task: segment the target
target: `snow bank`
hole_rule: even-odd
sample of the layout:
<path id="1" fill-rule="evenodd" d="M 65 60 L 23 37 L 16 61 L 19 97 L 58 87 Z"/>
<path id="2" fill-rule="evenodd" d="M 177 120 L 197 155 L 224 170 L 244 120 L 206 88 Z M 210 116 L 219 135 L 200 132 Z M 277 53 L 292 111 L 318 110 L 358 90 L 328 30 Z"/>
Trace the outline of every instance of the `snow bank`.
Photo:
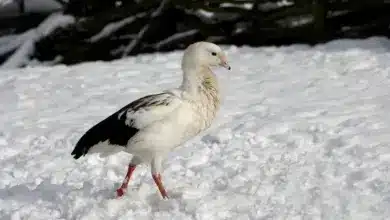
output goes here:
<path id="1" fill-rule="evenodd" d="M 34 44 L 42 38 L 50 34 L 51 32 L 60 27 L 64 27 L 71 24 L 75 22 L 74 17 L 69 15 L 64 15 L 60 13 L 54 13 L 47 17 L 37 28 L 31 29 L 19 35 L 13 36 L 8 36 L 0 38 L 0 54 L 6 53 L 16 49 L 16 50 L 3 64 L 0 68 L 15 68 L 20 67 L 28 63 L 29 57 L 34 51 Z"/>

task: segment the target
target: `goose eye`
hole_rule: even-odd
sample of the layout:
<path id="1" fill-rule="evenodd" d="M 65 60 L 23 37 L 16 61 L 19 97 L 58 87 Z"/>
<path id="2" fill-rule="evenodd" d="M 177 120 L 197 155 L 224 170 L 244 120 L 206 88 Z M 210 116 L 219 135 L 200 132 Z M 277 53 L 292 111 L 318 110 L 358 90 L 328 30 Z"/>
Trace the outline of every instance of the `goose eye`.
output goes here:
<path id="1" fill-rule="evenodd" d="M 218 54 L 215 52 L 210 53 L 213 55 L 211 56 L 216 56 Z"/>

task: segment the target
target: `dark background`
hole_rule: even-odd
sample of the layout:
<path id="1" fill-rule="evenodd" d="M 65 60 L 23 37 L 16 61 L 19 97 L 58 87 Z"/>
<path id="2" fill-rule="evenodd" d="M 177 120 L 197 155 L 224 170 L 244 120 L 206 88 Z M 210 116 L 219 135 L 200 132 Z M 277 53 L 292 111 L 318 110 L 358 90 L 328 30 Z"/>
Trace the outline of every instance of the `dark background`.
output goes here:
<path id="1" fill-rule="evenodd" d="M 66 64 L 73 64 L 85 61 L 117 59 L 126 56 L 159 51 L 168 51 L 185 48 L 189 44 L 195 41 L 205 40 L 219 44 L 258 46 L 273 45 L 287 45 L 295 43 L 301 43 L 313 45 L 341 38 L 364 38 L 372 36 L 390 36 L 390 1 L 368 0 L 275 0 L 216 0 L 210 1 L 194 0 L 138 0 L 134 1 L 104 0 L 40 0 L 51 1 L 51 7 L 40 7 L 39 3 L 35 3 L 36 10 L 28 10 L 27 4 L 29 0 L 14 0 L 12 4 L 16 13 L 11 13 L 0 10 L 0 37 L 25 32 L 37 26 L 48 16 L 54 12 L 61 12 L 74 16 L 76 20 L 75 24 L 62 28 L 58 28 L 49 35 L 40 39 L 34 43 L 35 48 L 29 58 L 41 61 L 48 61 L 60 57 L 58 62 Z M 108 35 L 99 38 L 93 37 L 109 24 L 116 27 L 115 31 L 111 31 Z M 0 64 L 13 54 L 15 50 L 0 54 Z"/>

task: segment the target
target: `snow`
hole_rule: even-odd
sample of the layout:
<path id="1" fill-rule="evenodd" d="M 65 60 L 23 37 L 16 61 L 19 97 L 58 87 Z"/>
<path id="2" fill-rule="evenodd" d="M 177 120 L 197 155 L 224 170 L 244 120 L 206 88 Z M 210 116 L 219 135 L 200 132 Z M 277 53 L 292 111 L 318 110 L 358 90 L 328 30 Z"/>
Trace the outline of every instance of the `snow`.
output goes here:
<path id="1" fill-rule="evenodd" d="M 52 12 L 58 10 L 59 10 L 63 7 L 61 4 L 54 0 L 24 0 L 25 6 L 25 12 L 28 13 L 33 13 Z M 18 5 L 17 1 L 13 0 L 0 0 L 0 17 L 17 16 L 20 14 Z"/>
<path id="2" fill-rule="evenodd" d="M 20 46 L 25 42 L 32 38 L 31 36 L 35 35 L 34 34 L 35 29 L 32 29 L 20 34 L 14 35 L 8 35 L 1 37 L 0 38 L 0 54 L 4 54 L 10 52 L 11 52 Z"/>
<path id="3" fill-rule="evenodd" d="M 290 18 L 282 19 L 281 19 L 276 22 L 280 25 L 290 27 L 290 28 L 302 26 L 313 22 L 314 19 L 313 16 L 309 15 L 307 16 L 299 16 Z"/>
<path id="4" fill-rule="evenodd" d="M 388 219 L 390 200 L 390 138 L 389 93 L 390 81 L 390 40 L 376 37 L 365 40 L 340 40 L 317 46 L 295 45 L 284 47 L 226 47 L 233 71 L 217 70 L 224 99 L 218 117 L 210 129 L 168 155 L 164 163 L 163 179 L 171 199 L 165 201 L 161 199 L 146 164 L 136 169 L 129 186 L 129 193 L 117 200 L 114 195 L 124 176 L 130 156 L 122 152 L 102 160 L 96 154 L 74 161 L 70 153 L 78 139 L 88 128 L 129 102 L 144 95 L 178 85 L 181 81 L 180 66 L 181 51 L 140 56 L 108 62 L 92 62 L 71 66 L 58 65 L 53 67 L 41 66 L 14 69 L 0 70 L 0 145 L 2 152 L 0 158 L 0 219 L 81 219 L 321 219 Z"/>
<path id="5" fill-rule="evenodd" d="M 267 2 L 263 4 L 260 5 L 260 8 L 263 10 L 268 10 L 277 9 L 277 8 L 290 6 L 294 4 L 293 2 L 286 0 L 281 0 L 283 1 L 271 2 Z"/>
<path id="6" fill-rule="evenodd" d="M 64 15 L 61 13 L 54 13 L 49 16 L 36 28 L 31 29 L 19 35 L 7 36 L 0 38 L 0 54 L 6 53 L 16 49 L 16 51 L 4 62 L 0 68 L 13 68 L 23 66 L 29 62 L 29 57 L 33 52 L 35 47 L 35 43 L 42 38 L 49 35 L 51 32 L 60 27 L 64 27 L 71 24 L 75 22 L 75 18 L 70 15 Z"/>
<path id="7" fill-rule="evenodd" d="M 13 0 L 0 0 L 0 6 L 4 6 L 9 4 L 13 2 Z"/>
<path id="8" fill-rule="evenodd" d="M 203 9 L 200 9 L 196 10 L 196 13 L 200 15 L 202 17 L 206 18 L 210 18 L 214 17 L 214 13 Z"/>
<path id="9" fill-rule="evenodd" d="M 34 12 L 53 11 L 58 10 L 62 8 L 63 6 L 58 2 L 54 0 L 25 0 L 26 13 L 27 12 Z M 66 2 L 68 1 L 63 1 Z"/>
<path id="10" fill-rule="evenodd" d="M 253 6 L 253 3 L 243 3 L 239 4 L 229 3 L 223 3 L 219 5 L 221 6 L 219 7 L 236 7 L 244 9 L 251 10 Z"/>

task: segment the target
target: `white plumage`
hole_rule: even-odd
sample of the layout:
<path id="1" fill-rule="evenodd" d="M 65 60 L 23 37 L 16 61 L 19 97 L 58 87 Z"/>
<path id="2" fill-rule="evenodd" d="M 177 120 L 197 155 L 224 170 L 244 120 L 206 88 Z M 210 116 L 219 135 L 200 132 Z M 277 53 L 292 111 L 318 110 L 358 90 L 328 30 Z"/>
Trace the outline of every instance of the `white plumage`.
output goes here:
<path id="1" fill-rule="evenodd" d="M 79 140 L 72 153 L 76 159 L 88 153 L 100 153 L 104 156 L 120 151 L 125 151 L 133 155 L 126 177 L 122 185 L 117 191 L 118 196 L 122 196 L 126 189 L 131 175 L 137 165 L 141 163 L 147 163 L 151 165 L 152 176 L 163 197 L 167 199 L 167 193 L 162 184 L 161 177 L 161 164 L 167 153 L 209 127 L 217 112 L 220 104 L 217 79 L 211 69 L 215 66 L 221 66 L 230 69 L 225 54 L 220 47 L 212 43 L 204 42 L 198 42 L 190 45 L 185 51 L 182 60 L 183 81 L 179 88 L 168 90 L 161 93 L 146 96 L 134 101 L 91 128 Z"/>

